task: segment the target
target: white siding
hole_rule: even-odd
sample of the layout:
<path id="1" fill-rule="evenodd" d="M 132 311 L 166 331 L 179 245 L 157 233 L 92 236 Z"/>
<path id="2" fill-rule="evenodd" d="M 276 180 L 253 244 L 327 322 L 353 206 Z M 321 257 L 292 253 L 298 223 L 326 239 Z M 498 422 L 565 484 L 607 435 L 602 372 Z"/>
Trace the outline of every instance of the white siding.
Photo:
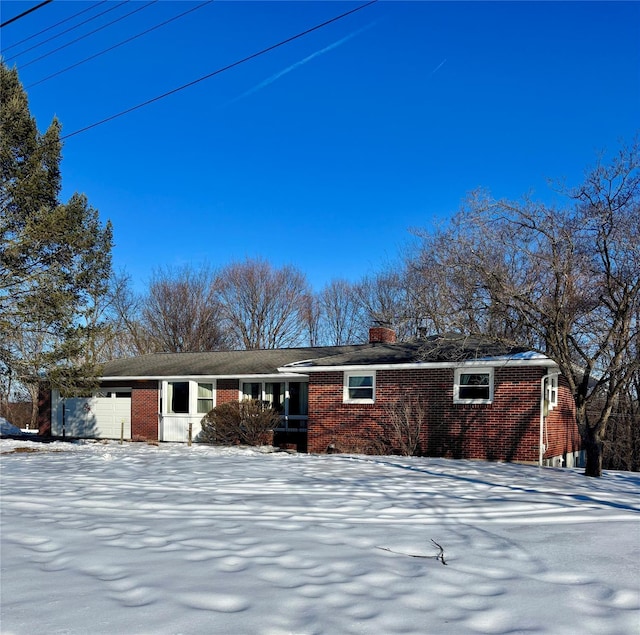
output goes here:
<path id="1" fill-rule="evenodd" d="M 189 423 L 192 423 L 192 440 L 201 432 L 200 422 L 203 416 L 202 413 L 196 416 L 184 414 L 185 415 L 168 415 L 166 414 L 161 416 L 160 429 L 160 441 L 169 442 L 188 442 L 188 437 Z"/>

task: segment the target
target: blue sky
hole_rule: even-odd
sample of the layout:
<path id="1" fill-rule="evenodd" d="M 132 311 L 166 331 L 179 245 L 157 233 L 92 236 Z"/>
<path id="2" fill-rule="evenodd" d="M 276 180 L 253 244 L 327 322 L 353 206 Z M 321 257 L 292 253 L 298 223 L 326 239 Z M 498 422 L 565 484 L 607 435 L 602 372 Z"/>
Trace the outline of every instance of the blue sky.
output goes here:
<path id="1" fill-rule="evenodd" d="M 140 290 L 158 267 L 220 266 L 249 257 L 263 257 L 277 266 L 295 264 L 316 290 L 336 277 L 356 281 L 396 261 L 410 241 L 410 227 L 429 228 L 455 214 L 467 192 L 485 186 L 494 196 L 517 198 L 527 192 L 551 202 L 550 178 L 577 185 L 600 152 L 612 153 L 640 129 L 640 2 L 400 2 L 382 0 L 296 40 L 121 117 L 66 139 L 63 151 L 63 197 L 83 191 L 104 220 L 111 219 L 115 231 L 114 267 L 128 272 Z M 41 131 L 57 115 L 66 135 L 196 80 L 365 3 L 218 0 L 42 83 L 43 79 L 203 3 L 187 1 L 91 2 L 57 0 L 1 29 L 3 56 L 9 65 L 17 65 Z M 4 0 L 2 22 L 39 3 Z M 24 51 L 107 9 L 108 13 L 29 51 Z M 72 44 L 66 44 L 138 8 L 135 14 Z M 89 10 L 29 40 L 32 35 L 91 6 Z"/>

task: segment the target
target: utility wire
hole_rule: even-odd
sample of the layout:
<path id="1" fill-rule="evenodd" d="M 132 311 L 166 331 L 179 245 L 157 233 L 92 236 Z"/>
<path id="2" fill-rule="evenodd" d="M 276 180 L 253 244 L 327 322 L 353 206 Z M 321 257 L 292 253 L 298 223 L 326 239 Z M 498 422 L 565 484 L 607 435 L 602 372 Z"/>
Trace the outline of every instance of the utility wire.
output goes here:
<path id="1" fill-rule="evenodd" d="M 39 80 L 27 86 L 28 89 L 34 87 L 83 64 L 117 48 L 147 34 L 180 18 L 213 2 L 215 0 L 208 0 L 182 13 L 152 27 L 103 50 L 80 61 Z"/>
<path id="2" fill-rule="evenodd" d="M 106 28 L 138 12 L 143 10 L 159 1 L 157 0 L 152 0 L 144 5 L 96 29 L 49 52 L 24 64 L 20 68 L 22 69 L 53 54 Z M 125 0 L 127 3 L 129 0 Z"/>
<path id="3" fill-rule="evenodd" d="M 109 8 L 96 15 L 81 22 L 76 25 L 71 27 L 36 44 L 7 58 L 6 61 L 10 61 L 28 52 L 41 46 L 46 43 L 51 41 L 85 24 L 98 18 L 107 13 L 116 9 L 130 0 L 123 0 L 122 2 L 113 5 Z"/>
<path id="4" fill-rule="evenodd" d="M 10 50 L 52 29 L 57 27 L 82 14 L 95 9 L 102 4 L 103 4 L 108 0 L 100 0 L 100 1 L 52 25 L 13 44 L 3 49 L 5 51 Z"/>
<path id="5" fill-rule="evenodd" d="M 332 18 L 306 30 L 259 51 L 190 82 L 139 104 L 75 131 L 61 137 L 61 141 L 72 137 L 82 133 L 167 97 L 199 83 L 267 53 L 324 27 L 372 5 L 378 2 L 378 0 L 372 0 L 362 5 Z"/>
<path id="6" fill-rule="evenodd" d="M 8 20 L 0 24 L 0 28 L 3 28 L 16 21 L 37 10 L 43 7 L 54 0 L 45 0 L 37 5 Z"/>

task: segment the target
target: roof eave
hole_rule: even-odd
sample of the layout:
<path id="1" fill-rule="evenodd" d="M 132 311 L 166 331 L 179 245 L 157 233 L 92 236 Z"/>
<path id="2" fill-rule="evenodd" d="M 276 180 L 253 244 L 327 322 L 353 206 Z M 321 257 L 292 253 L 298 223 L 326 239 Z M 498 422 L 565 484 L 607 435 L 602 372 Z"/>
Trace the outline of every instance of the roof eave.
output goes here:
<path id="1" fill-rule="evenodd" d="M 431 362 L 392 363 L 370 364 L 347 364 L 331 366 L 312 366 L 291 368 L 287 366 L 277 369 L 282 372 L 306 373 L 323 372 L 360 371 L 383 370 L 409 370 L 468 367 L 534 367 L 557 368 L 557 364 L 551 359 L 544 357 L 537 358 L 518 359 L 510 358 L 498 358 L 470 360 Z"/>
<path id="2" fill-rule="evenodd" d="M 160 381 L 169 379 L 184 380 L 196 380 L 209 379 L 213 380 L 220 379 L 246 379 L 272 377 L 275 378 L 298 378 L 301 373 L 294 372 L 290 369 L 285 368 L 283 369 L 277 369 L 277 372 L 263 373 L 248 373 L 222 374 L 190 374 L 186 375 L 176 374 L 132 376 L 107 376 L 99 377 L 100 382 L 133 381 Z"/>

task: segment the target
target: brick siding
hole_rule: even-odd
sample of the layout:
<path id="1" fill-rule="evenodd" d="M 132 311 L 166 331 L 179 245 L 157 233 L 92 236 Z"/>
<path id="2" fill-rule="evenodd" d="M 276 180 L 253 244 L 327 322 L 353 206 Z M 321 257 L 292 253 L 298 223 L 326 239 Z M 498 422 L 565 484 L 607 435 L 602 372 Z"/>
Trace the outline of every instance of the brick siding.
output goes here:
<path id="1" fill-rule="evenodd" d="M 239 397 L 239 379 L 218 379 L 216 385 L 216 405 L 218 405 L 234 401 L 238 401 Z"/>
<path id="2" fill-rule="evenodd" d="M 131 413 L 131 433 L 132 439 L 145 440 L 158 440 L 159 404 L 159 390 L 157 381 L 140 381 L 132 384 Z"/>
<path id="3" fill-rule="evenodd" d="M 575 423 L 575 403 L 565 378 L 560 377 L 558 388 L 558 405 L 549 414 L 546 421 L 546 432 L 544 440 L 546 447 L 544 458 L 550 458 L 581 450 L 581 440 L 578 428 Z"/>
<path id="4" fill-rule="evenodd" d="M 424 411 L 426 423 L 421 431 L 418 453 L 425 456 L 531 462 L 537 462 L 539 457 L 540 413 L 540 382 L 545 370 L 531 367 L 512 367 L 494 369 L 494 398 L 492 404 L 470 405 L 453 403 L 454 370 L 450 368 L 385 370 L 376 372 L 376 399 L 374 404 L 343 404 L 343 371 L 309 373 L 309 410 L 307 443 L 299 442 L 298 448 L 317 453 L 336 451 L 375 453 L 381 451 L 400 451 L 389 432 L 389 408 L 400 399 L 417 399 Z M 575 406 L 565 380 L 561 376 L 558 389 L 558 405 L 547 417 L 544 442 L 547 446 L 544 459 L 580 450 L 580 438 L 575 420 Z M 131 434 L 134 439 L 158 440 L 159 400 L 158 381 L 132 381 L 131 420 Z M 239 379 L 218 379 L 216 385 L 216 404 L 238 400 Z M 50 429 L 50 398 L 44 390 L 40 398 L 40 432 L 46 434 Z"/>
<path id="5" fill-rule="evenodd" d="M 346 451 L 375 451 L 381 439 L 388 436 L 388 408 L 400 398 L 418 398 L 425 410 L 426 422 L 420 437 L 419 453 L 428 456 L 530 462 L 537 462 L 539 457 L 540 412 L 540 381 L 544 372 L 541 368 L 513 367 L 494 369 L 494 403 L 485 405 L 453 404 L 454 369 L 400 370 L 376 371 L 376 400 L 374 404 L 343 404 L 343 372 L 310 373 L 308 443 L 309 452 Z M 563 390 L 562 407 L 553 411 L 554 432 L 562 427 L 562 435 L 549 450 L 559 454 L 571 450 L 577 435 L 575 421 Z"/>

